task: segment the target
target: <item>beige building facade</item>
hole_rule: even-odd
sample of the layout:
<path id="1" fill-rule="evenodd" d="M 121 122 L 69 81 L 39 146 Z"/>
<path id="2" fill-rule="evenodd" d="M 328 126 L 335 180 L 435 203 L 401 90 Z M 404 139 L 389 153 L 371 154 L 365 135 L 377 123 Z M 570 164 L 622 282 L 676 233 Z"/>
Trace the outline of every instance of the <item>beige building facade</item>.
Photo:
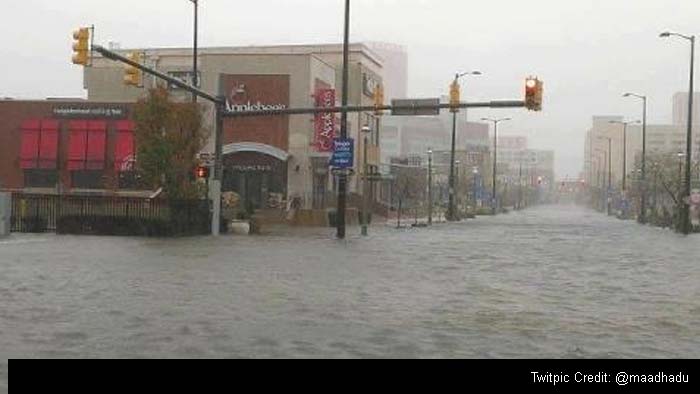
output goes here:
<path id="1" fill-rule="evenodd" d="M 199 86 L 207 93 L 225 96 L 234 110 L 258 106 L 279 106 L 287 108 L 308 108 L 317 106 L 316 96 L 322 91 L 334 105 L 340 104 L 342 79 L 342 45 L 295 45 L 288 46 L 201 48 L 198 56 Z M 246 172 L 230 182 L 234 189 L 255 189 L 252 198 L 262 208 L 271 189 L 287 198 L 298 198 L 306 209 L 331 207 L 335 180 L 328 168 L 329 150 L 319 148 L 318 117 L 313 115 L 294 115 L 279 117 L 261 117 L 241 119 L 227 119 L 224 132 L 225 178 L 227 169 L 237 173 Z M 144 76 L 141 88 L 123 85 L 123 65 L 97 56 L 92 66 L 85 69 L 84 83 L 90 101 L 134 102 L 145 95 L 148 89 L 158 86 L 166 86 L 177 100 L 186 101 L 191 99 L 191 94 L 167 85 L 151 76 Z M 382 59 L 361 43 L 351 45 L 349 77 L 349 105 L 371 105 L 374 86 L 382 83 Z M 141 52 L 146 65 L 190 83 L 192 75 L 192 50 L 188 48 L 119 50 L 118 53 Z M 365 136 L 361 131 L 364 125 L 370 126 L 367 161 L 370 166 L 379 166 L 378 123 L 373 113 L 351 113 L 348 117 L 348 137 L 355 139 L 355 167 L 364 162 L 362 142 Z M 205 100 L 198 99 L 206 108 L 209 130 L 214 130 L 213 106 Z M 361 192 L 360 176 L 355 176 L 349 183 L 350 194 Z M 213 132 L 204 153 L 213 153 Z M 339 129 L 339 115 L 332 123 Z M 229 159 L 240 154 L 242 162 Z M 264 173 L 271 168 L 273 173 L 269 177 Z M 257 160 L 255 154 L 265 158 Z"/>

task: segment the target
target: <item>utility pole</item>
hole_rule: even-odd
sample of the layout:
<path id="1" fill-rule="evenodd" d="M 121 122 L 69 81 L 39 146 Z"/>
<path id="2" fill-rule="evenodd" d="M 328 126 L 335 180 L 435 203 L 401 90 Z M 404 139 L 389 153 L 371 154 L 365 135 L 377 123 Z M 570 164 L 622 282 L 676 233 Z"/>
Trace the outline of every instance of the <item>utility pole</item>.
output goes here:
<path id="1" fill-rule="evenodd" d="M 347 113 L 348 97 L 349 69 L 349 48 L 350 0 L 345 0 L 344 40 L 343 43 L 343 59 L 342 82 L 342 107 L 344 108 L 341 113 L 341 125 L 340 136 L 343 140 L 347 139 L 347 133 L 348 111 Z M 343 171 L 339 173 L 338 178 L 337 215 L 336 214 L 337 234 L 337 239 L 344 239 L 346 234 L 346 222 L 345 218 L 346 214 L 347 182 L 347 173 Z"/>
<path id="2" fill-rule="evenodd" d="M 433 207 L 432 188 L 432 156 L 433 152 L 430 148 L 427 153 L 428 153 L 428 225 L 432 226 L 432 211 Z"/>
<path id="3" fill-rule="evenodd" d="M 199 87 L 198 86 L 198 0 L 190 0 L 194 6 L 194 29 L 193 52 L 193 70 L 192 83 L 195 88 Z M 193 93 L 192 97 L 192 101 L 195 102 L 197 101 L 197 95 Z"/>

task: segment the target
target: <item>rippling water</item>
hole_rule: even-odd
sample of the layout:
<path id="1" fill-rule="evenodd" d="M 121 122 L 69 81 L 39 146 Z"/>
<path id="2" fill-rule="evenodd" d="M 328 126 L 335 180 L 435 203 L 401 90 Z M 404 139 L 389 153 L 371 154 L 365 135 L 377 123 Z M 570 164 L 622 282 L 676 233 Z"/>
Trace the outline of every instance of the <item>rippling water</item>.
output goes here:
<path id="1" fill-rule="evenodd" d="M 232 237 L 161 240 L 40 235 L 15 235 L 0 242 L 0 347 L 4 356 L 0 366 L 0 388 L 8 382 L 7 358 L 140 357 L 338 357 L 503 358 L 700 357 L 700 236 L 686 237 L 572 207 L 541 207 L 523 212 L 455 224 L 443 224 L 427 229 L 398 229 L 374 226 L 368 239 L 353 235 L 346 241 L 333 240 L 333 229 L 302 230 L 259 237 Z"/>

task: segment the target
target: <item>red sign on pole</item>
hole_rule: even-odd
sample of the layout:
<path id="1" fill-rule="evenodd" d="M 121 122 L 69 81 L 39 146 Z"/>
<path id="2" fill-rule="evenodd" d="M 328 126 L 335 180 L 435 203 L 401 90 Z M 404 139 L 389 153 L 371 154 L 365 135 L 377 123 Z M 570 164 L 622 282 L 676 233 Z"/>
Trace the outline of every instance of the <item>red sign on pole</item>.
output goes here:
<path id="1" fill-rule="evenodd" d="M 315 144 L 318 152 L 333 152 L 334 146 L 333 141 L 336 136 L 336 118 L 334 113 L 320 113 L 315 115 Z M 318 89 L 315 95 L 316 107 L 323 108 L 330 108 L 335 106 L 335 89 Z"/>

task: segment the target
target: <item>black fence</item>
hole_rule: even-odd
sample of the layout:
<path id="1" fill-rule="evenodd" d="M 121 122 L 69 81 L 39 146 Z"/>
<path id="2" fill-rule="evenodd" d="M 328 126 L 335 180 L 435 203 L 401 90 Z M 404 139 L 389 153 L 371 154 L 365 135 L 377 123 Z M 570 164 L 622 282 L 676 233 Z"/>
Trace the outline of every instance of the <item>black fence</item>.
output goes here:
<path id="1" fill-rule="evenodd" d="M 73 196 L 22 194 L 14 193 L 12 197 L 12 231 L 30 233 L 55 232 L 61 234 L 153 236 L 159 237 L 201 235 L 210 233 L 211 218 L 208 200 L 173 200 L 104 196 Z"/>

